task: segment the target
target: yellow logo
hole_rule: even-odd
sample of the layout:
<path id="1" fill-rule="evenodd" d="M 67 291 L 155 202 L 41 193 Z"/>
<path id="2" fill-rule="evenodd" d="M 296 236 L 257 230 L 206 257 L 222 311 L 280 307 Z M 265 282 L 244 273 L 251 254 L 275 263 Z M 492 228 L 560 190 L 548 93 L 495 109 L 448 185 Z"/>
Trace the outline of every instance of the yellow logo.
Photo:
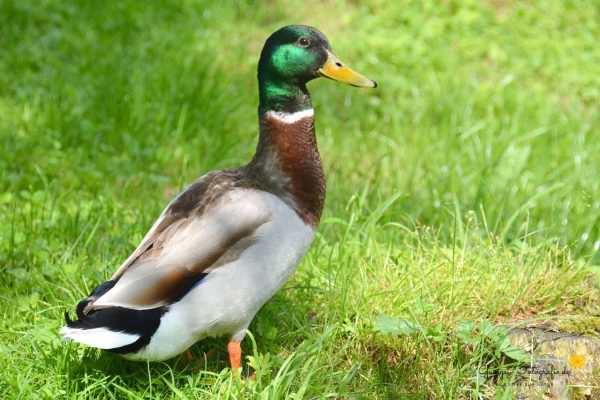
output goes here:
<path id="1" fill-rule="evenodd" d="M 569 365 L 573 368 L 579 369 L 584 367 L 586 362 L 585 356 L 578 354 L 573 354 L 569 359 Z"/>

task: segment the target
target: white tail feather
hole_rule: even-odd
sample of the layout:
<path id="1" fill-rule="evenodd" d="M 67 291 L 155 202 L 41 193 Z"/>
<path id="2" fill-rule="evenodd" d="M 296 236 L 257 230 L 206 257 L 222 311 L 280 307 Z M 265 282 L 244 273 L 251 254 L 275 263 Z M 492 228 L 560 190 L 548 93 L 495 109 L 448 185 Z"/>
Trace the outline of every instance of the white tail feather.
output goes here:
<path id="1" fill-rule="evenodd" d="M 63 337 L 63 340 L 70 340 L 90 346 L 102 349 L 113 349 L 131 344 L 138 340 L 141 336 L 137 334 L 133 334 L 124 332 L 117 332 L 109 330 L 105 328 L 81 329 L 66 327 L 66 326 L 61 329 L 60 333 Z"/>

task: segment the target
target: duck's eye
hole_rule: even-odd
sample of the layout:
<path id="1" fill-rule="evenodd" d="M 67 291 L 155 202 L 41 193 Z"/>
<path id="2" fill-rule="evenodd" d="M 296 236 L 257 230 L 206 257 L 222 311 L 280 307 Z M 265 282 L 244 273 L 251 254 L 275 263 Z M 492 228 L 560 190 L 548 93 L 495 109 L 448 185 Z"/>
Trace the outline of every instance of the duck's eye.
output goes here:
<path id="1" fill-rule="evenodd" d="M 310 45 L 310 41 L 307 39 L 303 37 L 301 37 L 297 40 L 297 44 L 301 47 L 305 48 L 309 46 Z"/>

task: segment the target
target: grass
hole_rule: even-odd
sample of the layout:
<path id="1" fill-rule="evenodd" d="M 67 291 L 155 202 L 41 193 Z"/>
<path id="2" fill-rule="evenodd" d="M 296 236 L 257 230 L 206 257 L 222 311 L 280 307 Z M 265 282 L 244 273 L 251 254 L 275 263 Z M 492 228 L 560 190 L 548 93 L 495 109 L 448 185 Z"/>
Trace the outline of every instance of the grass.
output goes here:
<path id="1" fill-rule="evenodd" d="M 477 367 L 511 368 L 492 339 L 469 343 L 461 328 L 473 323 L 473 336 L 482 335 L 481 321 L 497 324 L 552 322 L 559 327 L 586 320 L 584 333 L 597 334 L 600 255 L 600 48 L 600 8 L 595 1 L 501 1 L 313 2 L 228 3 L 224 2 L 44 2 L 0 0 L 0 311 L 0 397 L 5 398 L 425 398 L 510 398 L 511 375 L 485 380 Z M 266 35 L 289 23 L 308 23 L 326 32 L 340 58 L 380 83 L 377 91 L 358 90 L 320 79 L 309 86 L 316 109 L 318 140 L 328 179 L 327 203 L 316 241 L 291 281 L 258 314 L 243 345 L 247 363 L 257 370 L 257 381 L 244 384 L 233 378 L 223 359 L 224 342 L 215 338 L 192 348 L 199 370 L 177 358 L 163 363 L 133 363 L 96 350 L 61 342 L 57 333 L 63 322 L 62 314 L 108 276 L 135 247 L 164 206 L 187 183 L 210 170 L 240 165 L 251 158 L 257 136 L 255 67 Z M 389 335 L 375 329 L 378 315 L 402 318 L 418 327 L 413 334 Z M 217 355 L 203 362 L 203 352 L 218 347 Z"/>

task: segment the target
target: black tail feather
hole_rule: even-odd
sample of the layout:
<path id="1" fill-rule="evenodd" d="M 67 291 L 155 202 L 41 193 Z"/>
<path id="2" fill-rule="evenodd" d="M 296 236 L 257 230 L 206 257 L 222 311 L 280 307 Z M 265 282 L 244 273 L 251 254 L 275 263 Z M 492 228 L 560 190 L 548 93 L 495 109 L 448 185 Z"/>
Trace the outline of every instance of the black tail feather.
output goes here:
<path id="1" fill-rule="evenodd" d="M 103 283 L 94 289 L 90 294 L 90 295 L 78 303 L 75 309 L 78 319 L 82 320 L 85 316 L 86 308 L 90 303 L 96 300 L 108 291 L 113 288 L 116 283 L 114 280 L 110 280 Z"/>
<path id="2" fill-rule="evenodd" d="M 108 281 L 97 287 L 86 299 L 78 303 L 75 310 L 77 316 L 77 320 L 72 320 L 66 311 L 65 316 L 66 323 L 69 328 L 80 329 L 85 329 L 104 328 L 116 332 L 123 332 L 141 335 L 137 342 L 117 348 L 106 350 L 108 351 L 122 354 L 135 352 L 145 346 L 150 342 L 152 336 L 159 327 L 161 318 L 167 310 L 169 306 L 163 306 L 150 309 L 142 310 L 131 309 L 123 307 L 110 307 L 83 312 L 87 305 L 99 297 L 115 285 L 116 281 Z"/>

